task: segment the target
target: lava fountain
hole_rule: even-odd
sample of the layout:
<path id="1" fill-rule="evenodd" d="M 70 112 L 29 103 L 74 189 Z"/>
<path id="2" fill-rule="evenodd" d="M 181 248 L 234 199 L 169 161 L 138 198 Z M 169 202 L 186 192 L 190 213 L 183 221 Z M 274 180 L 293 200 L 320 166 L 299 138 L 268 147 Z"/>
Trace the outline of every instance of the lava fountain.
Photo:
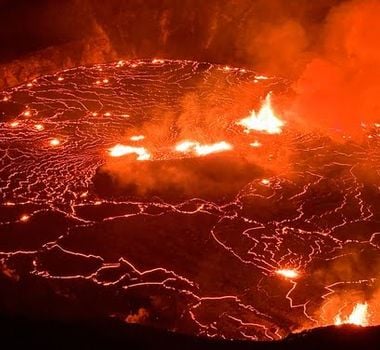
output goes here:
<path id="1" fill-rule="evenodd" d="M 366 326 L 370 323 L 369 322 L 368 303 L 356 303 L 352 311 L 347 317 L 343 317 L 339 314 L 335 317 L 334 322 L 335 325 L 350 324 L 360 326 Z"/>
<path id="2" fill-rule="evenodd" d="M 236 123 L 239 125 L 241 125 L 246 133 L 249 133 L 253 131 L 264 132 L 270 134 L 280 134 L 285 123 L 285 122 L 275 115 L 272 107 L 271 100 L 271 95 L 272 94 L 268 93 L 263 104 L 257 114 L 253 109 L 249 116 Z"/>

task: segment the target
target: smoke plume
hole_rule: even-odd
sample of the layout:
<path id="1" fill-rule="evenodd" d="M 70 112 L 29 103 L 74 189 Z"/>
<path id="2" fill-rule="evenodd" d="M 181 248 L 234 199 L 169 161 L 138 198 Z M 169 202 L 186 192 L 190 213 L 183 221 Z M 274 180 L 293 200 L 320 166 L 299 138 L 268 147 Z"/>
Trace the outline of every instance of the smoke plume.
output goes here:
<path id="1" fill-rule="evenodd" d="M 339 5 L 331 10 L 322 29 L 322 37 L 313 54 L 313 58 L 307 63 L 294 84 L 295 99 L 291 102 L 290 111 L 293 117 L 318 127 L 339 130 L 350 133 L 356 134 L 360 128 L 361 123 L 373 123 L 380 120 L 380 87 L 379 83 L 380 75 L 380 48 L 378 44 L 378 38 L 380 34 L 380 23 L 378 19 L 380 12 L 380 2 L 376 0 L 356 0 Z"/>

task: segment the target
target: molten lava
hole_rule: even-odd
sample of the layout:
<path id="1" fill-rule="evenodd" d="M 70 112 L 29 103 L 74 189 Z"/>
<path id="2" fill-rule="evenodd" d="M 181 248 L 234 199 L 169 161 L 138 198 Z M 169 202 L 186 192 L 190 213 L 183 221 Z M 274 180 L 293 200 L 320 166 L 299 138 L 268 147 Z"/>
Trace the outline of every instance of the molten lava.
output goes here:
<path id="1" fill-rule="evenodd" d="M 340 312 L 341 295 L 377 295 L 380 242 L 380 136 L 374 126 L 363 131 L 371 137 L 363 143 L 334 141 L 318 133 L 305 133 L 292 123 L 290 132 L 274 136 L 252 132 L 243 136 L 244 127 L 230 125 L 238 121 L 267 93 L 288 90 L 283 81 L 275 78 L 259 79 L 254 71 L 224 70 L 218 65 L 177 60 L 154 64 L 150 60 L 135 60 L 73 69 L 38 78 L 31 87 L 23 85 L 0 94 L 0 227 L 0 260 L 12 267 L 24 282 L 20 286 L 33 307 L 45 310 L 44 302 L 34 292 L 46 287 L 60 293 L 71 292 L 66 304 L 71 308 L 83 302 L 93 306 L 91 313 L 106 317 L 113 315 L 123 320 L 142 304 L 153 316 L 147 321 L 153 326 L 180 330 L 190 334 L 224 338 L 270 340 L 286 337 L 290 330 L 334 323 L 341 324 L 376 324 L 378 317 L 376 304 L 349 304 Z M 260 125 L 259 131 L 281 132 L 283 121 L 274 119 L 268 96 L 262 110 L 253 115 L 253 126 L 268 120 L 271 128 Z M 0 285 L 1 296 L 17 309 L 19 304 L 18 294 L 5 292 Z M 60 310 L 62 305 L 59 297 L 50 310 Z M 286 163 L 286 171 L 277 168 L 277 161 Z M 108 296 L 98 305 L 99 293 Z M 222 151 L 214 156 L 201 156 Z M 269 141 L 276 137 L 276 146 Z M 65 79 L 58 83 L 58 75 Z"/>
<path id="2" fill-rule="evenodd" d="M 108 150 L 111 157 L 120 157 L 126 155 L 132 154 L 136 154 L 137 156 L 137 160 L 149 160 L 151 156 L 149 152 L 143 147 L 138 147 L 128 146 L 120 144 L 118 144 Z"/>
<path id="3" fill-rule="evenodd" d="M 213 153 L 217 153 L 232 150 L 233 146 L 227 142 L 223 141 L 212 144 L 201 144 L 195 141 L 189 141 L 185 140 L 187 141 L 183 141 L 176 145 L 175 149 L 177 152 L 188 153 L 193 153 L 200 156 L 204 156 Z"/>
<path id="4" fill-rule="evenodd" d="M 250 143 L 250 145 L 251 147 L 258 148 L 262 146 L 262 144 L 257 140 L 253 141 L 255 142 Z"/>
<path id="5" fill-rule="evenodd" d="M 357 303 L 354 307 L 350 315 L 345 318 L 342 319 L 341 315 L 339 314 L 335 317 L 334 321 L 335 325 L 350 324 L 360 326 L 367 326 L 369 322 L 368 321 L 368 304 L 366 303 Z"/>
<path id="6" fill-rule="evenodd" d="M 60 144 L 60 140 L 56 138 L 52 138 L 54 139 L 51 139 L 49 143 L 50 143 L 51 146 L 56 147 L 54 146 L 59 146 Z"/>
<path id="7" fill-rule="evenodd" d="M 40 131 L 44 130 L 44 126 L 41 124 L 37 124 L 34 126 L 36 130 Z"/>
<path id="8" fill-rule="evenodd" d="M 146 137 L 142 135 L 133 135 L 135 136 L 131 136 L 130 139 L 132 141 L 140 141 L 144 139 Z"/>
<path id="9" fill-rule="evenodd" d="M 27 222 L 30 218 L 30 216 L 26 214 L 25 214 L 21 216 L 20 219 L 21 222 Z"/>
<path id="10" fill-rule="evenodd" d="M 10 125 L 12 128 L 19 126 L 20 123 L 17 121 L 13 121 L 15 122 L 11 122 Z"/>
<path id="11" fill-rule="evenodd" d="M 294 279 L 299 277 L 299 272 L 297 270 L 293 269 L 278 269 L 280 270 L 276 270 L 276 274 L 277 274 L 285 278 L 290 279 Z"/>
<path id="12" fill-rule="evenodd" d="M 286 124 L 282 120 L 277 117 L 274 112 L 271 105 L 271 94 L 269 93 L 266 97 L 263 105 L 258 113 L 253 110 L 249 116 L 237 122 L 237 124 L 243 126 L 246 133 L 250 133 L 253 130 L 270 134 L 280 134 L 282 131 L 282 127 Z"/>

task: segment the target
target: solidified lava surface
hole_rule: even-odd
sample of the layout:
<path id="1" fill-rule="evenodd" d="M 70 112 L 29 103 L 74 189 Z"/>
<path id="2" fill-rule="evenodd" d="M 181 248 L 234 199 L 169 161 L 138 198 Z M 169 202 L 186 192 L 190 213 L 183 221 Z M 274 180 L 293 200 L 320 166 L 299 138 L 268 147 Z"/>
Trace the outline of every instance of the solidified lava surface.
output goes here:
<path id="1" fill-rule="evenodd" d="M 0 107 L 0 254 L 2 274 L 17 284 L 27 280 L 35 286 L 40 285 L 65 298 L 65 303 L 88 305 L 79 316 L 104 315 L 192 334 L 247 339 L 278 339 L 295 330 L 331 324 L 335 315 L 354 302 L 368 302 L 374 323 L 377 310 L 374 301 L 380 256 L 379 138 L 373 129 L 364 143 L 336 142 L 320 134 L 298 132 L 288 122 L 281 135 L 246 134 L 235 123 L 259 105 L 268 92 L 284 93 L 288 82 L 275 78 L 263 78 L 251 71 L 197 62 L 160 60 L 135 60 L 73 69 L 42 77 L 2 93 Z M 204 142 L 227 140 L 235 146 L 233 151 L 207 157 L 178 157 L 170 150 L 177 141 L 191 137 Z M 118 143 L 147 147 L 152 153 L 152 159 L 142 162 L 130 157 L 111 159 L 107 150 Z M 299 276 L 287 278 L 277 273 L 281 269 L 295 270 Z M 184 175 L 175 182 L 166 171 L 168 167 Z M 148 190 L 139 191 L 139 178 L 149 178 Z M 145 139 L 131 142 L 130 136 L 144 133 Z M 32 302 L 37 287 L 24 292 Z M 257 139 L 263 144 L 259 149 L 248 145 Z M 16 306 L 19 296 L 15 295 L 9 304 Z M 286 163 L 285 169 L 277 170 L 280 163 Z M 209 171 L 210 167 L 218 167 L 218 172 Z M 178 185 L 187 178 L 185 187 Z"/>

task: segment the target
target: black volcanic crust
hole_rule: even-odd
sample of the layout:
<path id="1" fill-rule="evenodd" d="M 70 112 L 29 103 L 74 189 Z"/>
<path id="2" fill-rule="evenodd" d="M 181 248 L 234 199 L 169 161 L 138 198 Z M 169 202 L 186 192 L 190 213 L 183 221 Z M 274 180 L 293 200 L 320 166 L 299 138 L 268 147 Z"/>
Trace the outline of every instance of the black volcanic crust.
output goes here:
<path id="1" fill-rule="evenodd" d="M 245 185 L 263 175 L 263 169 L 245 158 L 234 153 L 230 154 L 218 154 L 200 157 L 153 161 L 136 161 L 126 157 L 116 159 L 99 168 L 93 180 L 96 193 L 104 198 L 110 198 L 122 196 L 130 196 L 140 199 L 149 199 L 156 196 L 168 201 L 180 201 L 196 197 L 220 202 L 232 200 Z"/>
<path id="2" fill-rule="evenodd" d="M 0 319 L 0 325 L 2 332 L 2 343 L 14 344 L 14 348 L 19 347 L 45 349 L 109 349 L 120 348 L 137 350 L 164 349 L 180 349 L 184 350 L 221 349 L 242 350 L 247 349 L 290 349 L 294 350 L 301 349 L 378 349 L 380 342 L 380 327 L 370 327 L 364 328 L 352 326 L 334 327 L 334 326 L 316 329 L 297 334 L 293 334 L 281 341 L 267 342 L 231 341 L 189 336 L 133 324 L 125 324 L 115 319 L 98 319 L 75 321 L 49 320 L 39 320 L 22 317 L 9 317 L 2 315 Z"/>
<path id="3" fill-rule="evenodd" d="M 25 348 L 32 349 L 105 349 L 151 350 L 151 349 L 210 350 L 226 349 L 231 350 L 280 350 L 284 349 L 301 350 L 359 349 L 364 350 L 378 350 L 380 342 L 380 326 L 363 328 L 354 326 L 327 327 L 315 329 L 296 334 L 292 334 L 280 341 L 269 342 L 228 340 L 200 337 L 175 333 L 143 325 L 125 323 L 117 318 L 104 317 L 91 307 L 94 303 L 103 300 L 104 296 L 97 300 L 89 297 L 87 303 L 76 299 L 72 300 L 51 290 L 49 285 L 39 284 L 29 278 L 25 278 L 16 282 L 0 274 L 0 316 L 1 344 L 12 344 L 11 349 Z M 12 299 L 14 295 L 18 296 L 18 303 L 14 304 Z"/>

